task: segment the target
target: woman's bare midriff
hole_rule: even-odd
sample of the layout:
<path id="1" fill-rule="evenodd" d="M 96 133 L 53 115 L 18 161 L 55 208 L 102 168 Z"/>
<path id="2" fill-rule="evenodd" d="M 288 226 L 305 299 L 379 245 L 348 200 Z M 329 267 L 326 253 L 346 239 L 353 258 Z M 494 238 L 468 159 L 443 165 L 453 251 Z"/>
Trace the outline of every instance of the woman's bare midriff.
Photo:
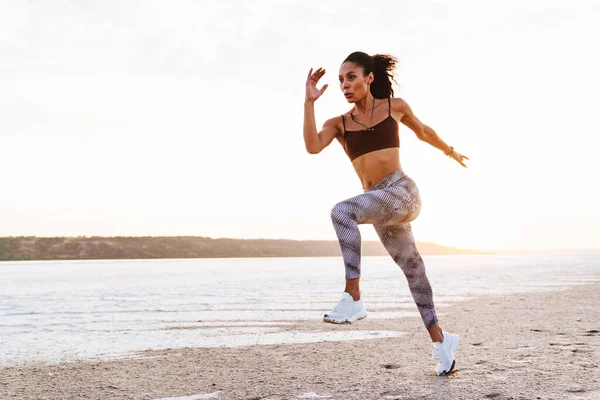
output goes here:
<path id="1" fill-rule="evenodd" d="M 399 149 L 397 148 L 387 148 L 368 153 L 356 158 L 352 162 L 354 168 L 362 184 L 363 189 L 368 189 L 392 172 L 400 168 Z"/>

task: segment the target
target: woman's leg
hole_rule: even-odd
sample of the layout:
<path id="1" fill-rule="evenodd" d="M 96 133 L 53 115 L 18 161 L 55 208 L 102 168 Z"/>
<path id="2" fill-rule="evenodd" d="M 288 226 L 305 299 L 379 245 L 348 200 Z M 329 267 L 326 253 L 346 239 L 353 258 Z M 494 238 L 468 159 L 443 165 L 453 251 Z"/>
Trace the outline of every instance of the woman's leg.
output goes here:
<path id="1" fill-rule="evenodd" d="M 352 296 L 353 300 L 357 301 L 360 300 L 360 278 L 355 278 L 353 279 L 346 279 L 346 285 L 344 291 L 344 292 L 348 293 Z"/>
<path id="2" fill-rule="evenodd" d="M 347 288 L 357 290 L 358 285 L 350 281 L 360 278 L 361 256 L 361 237 L 358 224 L 378 224 L 395 220 L 404 220 L 412 208 L 407 200 L 410 196 L 406 189 L 400 185 L 383 189 L 370 191 L 343 201 L 335 205 L 331 211 L 331 217 L 339 242 L 345 265 Z"/>
<path id="3" fill-rule="evenodd" d="M 433 341 L 442 342 L 443 338 L 439 327 L 433 300 L 433 294 L 431 286 L 426 274 L 425 266 L 416 246 L 412 232 L 410 223 L 392 225 L 379 224 L 375 225 L 375 229 L 387 251 L 404 273 L 407 279 L 409 288 L 425 325 L 429 332 Z"/>

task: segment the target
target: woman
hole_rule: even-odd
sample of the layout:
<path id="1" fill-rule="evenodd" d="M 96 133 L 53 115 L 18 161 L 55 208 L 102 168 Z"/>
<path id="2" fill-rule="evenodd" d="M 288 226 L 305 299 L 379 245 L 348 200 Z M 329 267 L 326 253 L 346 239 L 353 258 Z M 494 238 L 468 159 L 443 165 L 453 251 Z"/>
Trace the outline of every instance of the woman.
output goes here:
<path id="1" fill-rule="evenodd" d="M 436 367 L 436 373 L 441 376 L 450 373 L 455 365 L 454 355 L 459 344 L 459 337 L 444 331 L 439 327 L 432 296 L 432 290 L 426 274 L 425 267 L 416 247 L 410 224 L 420 212 L 421 203 L 417 186 L 401 169 L 399 155 L 398 121 L 409 127 L 420 139 L 439 149 L 465 167 L 463 160 L 469 158 L 458 153 L 437 136 L 434 130 L 420 122 L 405 100 L 395 98 L 392 86 L 393 74 L 397 61 L 394 57 L 387 55 L 369 55 L 362 52 L 356 52 L 349 55 L 340 66 L 339 77 L 340 87 L 347 101 L 354 106 L 348 113 L 326 120 L 321 131 L 317 132 L 314 111 L 314 102 L 324 93 L 328 84 L 319 89 L 315 86 L 326 71 L 320 68 L 314 72 L 310 70 L 307 78 L 304 112 L 304 138 L 307 151 L 311 154 L 318 154 L 336 138 L 349 157 L 362 184 L 364 193 L 336 204 L 332 209 L 331 216 L 340 245 L 345 266 L 346 284 L 342 298 L 336 306 L 324 316 L 324 321 L 332 323 L 351 323 L 367 316 L 361 297 L 360 286 L 361 240 L 358 224 L 373 224 L 378 235 L 386 249 L 405 274 L 411 293 L 433 342 L 434 352 L 439 361 Z"/>

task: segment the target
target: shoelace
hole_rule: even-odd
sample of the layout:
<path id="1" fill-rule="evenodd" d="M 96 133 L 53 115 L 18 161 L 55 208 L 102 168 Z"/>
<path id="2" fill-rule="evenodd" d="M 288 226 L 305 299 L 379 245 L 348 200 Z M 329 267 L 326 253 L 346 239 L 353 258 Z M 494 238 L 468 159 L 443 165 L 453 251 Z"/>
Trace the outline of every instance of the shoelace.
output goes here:
<path id="1" fill-rule="evenodd" d="M 438 358 L 439 360 L 438 348 L 434 347 L 432 353 L 432 358 Z M 441 349 L 442 351 L 444 350 L 442 349 Z"/>
<path id="2" fill-rule="evenodd" d="M 350 301 L 345 297 L 343 297 L 333 309 L 332 311 L 339 311 L 340 309 L 344 307 L 344 305 L 348 303 Z"/>

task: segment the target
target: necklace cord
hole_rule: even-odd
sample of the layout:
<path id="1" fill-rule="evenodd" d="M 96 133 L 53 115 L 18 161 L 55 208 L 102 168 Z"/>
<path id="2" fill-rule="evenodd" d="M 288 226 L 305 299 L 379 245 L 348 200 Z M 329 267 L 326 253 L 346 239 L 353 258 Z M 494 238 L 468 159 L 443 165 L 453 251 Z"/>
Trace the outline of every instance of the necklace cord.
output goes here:
<path id="1" fill-rule="evenodd" d="M 371 131 L 373 130 L 372 125 L 373 116 L 374 112 L 375 98 L 373 98 L 372 107 L 371 117 L 370 119 L 369 126 L 367 126 L 363 124 L 356 120 L 355 119 L 353 114 L 351 112 L 350 114 L 352 121 L 353 121 L 362 126 L 365 127 L 365 131 Z"/>

